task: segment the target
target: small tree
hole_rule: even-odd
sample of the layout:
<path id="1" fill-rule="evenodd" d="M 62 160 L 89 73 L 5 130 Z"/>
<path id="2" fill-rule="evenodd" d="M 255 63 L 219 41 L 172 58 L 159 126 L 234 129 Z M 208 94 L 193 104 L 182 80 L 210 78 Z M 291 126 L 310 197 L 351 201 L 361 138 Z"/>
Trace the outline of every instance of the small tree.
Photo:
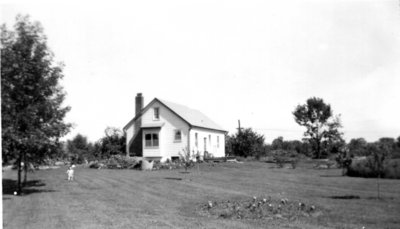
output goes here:
<path id="1" fill-rule="evenodd" d="M 346 175 L 346 174 L 348 170 L 351 165 L 352 161 L 351 157 L 349 153 L 349 150 L 345 147 L 341 147 L 338 152 L 336 157 L 336 161 L 340 169 L 341 167 L 342 169 L 342 176 Z"/>
<path id="2" fill-rule="evenodd" d="M 384 169 L 384 163 L 390 152 L 390 149 L 388 145 L 384 144 L 381 142 L 377 142 L 372 144 L 371 145 L 370 143 L 368 148 L 369 154 L 371 157 L 369 161 L 369 165 L 372 170 L 375 171 L 377 179 L 377 197 L 380 198 L 380 178 L 382 177 Z"/>
<path id="3" fill-rule="evenodd" d="M 272 146 L 271 144 L 272 150 L 284 149 L 284 140 L 282 136 L 281 136 L 277 138 L 272 141 Z"/>
<path id="4" fill-rule="evenodd" d="M 193 167 L 194 163 L 193 160 L 196 156 L 193 152 L 192 154 L 188 148 L 184 148 L 183 147 L 182 152 L 179 153 L 180 157 L 184 164 L 185 172 L 187 172 L 188 168 L 189 168 Z"/>
<path id="5" fill-rule="evenodd" d="M 247 128 L 227 138 L 227 148 L 231 150 L 230 153 L 237 156 L 245 156 L 243 157 L 251 156 L 255 156 L 261 150 L 263 150 L 264 142 L 264 136 L 260 134 L 257 133 L 250 128 Z"/>

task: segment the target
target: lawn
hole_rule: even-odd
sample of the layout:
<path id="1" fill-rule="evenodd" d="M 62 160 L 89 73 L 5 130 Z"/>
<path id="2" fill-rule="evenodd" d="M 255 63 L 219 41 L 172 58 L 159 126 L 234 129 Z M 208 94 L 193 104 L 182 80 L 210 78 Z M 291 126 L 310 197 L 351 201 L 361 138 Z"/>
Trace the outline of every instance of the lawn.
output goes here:
<path id="1" fill-rule="evenodd" d="M 380 180 L 381 194 L 382 199 L 376 199 L 376 179 L 341 177 L 341 171 L 337 169 L 321 170 L 312 169 L 310 164 L 303 164 L 295 169 L 282 169 L 272 168 L 273 164 L 257 162 L 246 162 L 242 164 L 232 163 L 224 163 L 213 165 L 204 163 L 198 168 L 191 169 L 189 174 L 181 170 L 143 171 L 131 170 L 100 170 L 77 167 L 75 172 L 76 180 L 72 182 L 66 181 L 66 168 L 38 171 L 29 174 L 29 182 L 23 196 L 13 196 L 16 171 L 3 171 L 3 228 L 152 228 L 363 228 L 400 228 L 400 180 Z M 298 201 L 313 204 L 324 213 L 318 216 L 299 218 L 295 220 L 277 219 L 227 219 L 199 214 L 198 209 L 209 201 L 246 200 L 255 196 L 270 196 L 274 199 L 287 198 L 291 201 Z"/>

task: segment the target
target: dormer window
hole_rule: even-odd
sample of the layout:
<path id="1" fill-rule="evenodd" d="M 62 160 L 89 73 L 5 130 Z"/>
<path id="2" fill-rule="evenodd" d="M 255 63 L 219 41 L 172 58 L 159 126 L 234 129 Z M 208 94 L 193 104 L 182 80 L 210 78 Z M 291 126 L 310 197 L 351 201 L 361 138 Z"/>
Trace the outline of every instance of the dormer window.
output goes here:
<path id="1" fill-rule="evenodd" d="M 155 107 L 154 110 L 154 112 L 153 115 L 154 113 L 153 120 L 160 120 L 159 107 Z"/>
<path id="2" fill-rule="evenodd" d="M 175 134 L 174 139 L 175 142 L 181 142 L 182 138 L 182 134 L 181 130 L 175 130 Z"/>

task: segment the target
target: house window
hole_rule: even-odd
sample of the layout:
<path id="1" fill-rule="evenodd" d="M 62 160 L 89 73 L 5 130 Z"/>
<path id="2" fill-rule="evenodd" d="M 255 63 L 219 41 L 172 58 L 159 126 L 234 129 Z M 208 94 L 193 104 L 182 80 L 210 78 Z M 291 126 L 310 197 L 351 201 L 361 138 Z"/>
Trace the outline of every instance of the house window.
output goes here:
<path id="1" fill-rule="evenodd" d="M 159 108 L 160 107 L 155 107 L 154 110 L 154 114 L 153 119 L 155 120 L 159 120 L 160 119 Z"/>
<path id="2" fill-rule="evenodd" d="M 209 135 L 209 144 L 211 147 L 211 135 Z"/>
<path id="3" fill-rule="evenodd" d="M 158 147 L 159 145 L 159 138 L 158 133 L 149 133 L 145 134 L 145 146 L 148 147 Z"/>
<path id="4" fill-rule="evenodd" d="M 217 148 L 219 148 L 219 136 L 217 136 Z"/>
<path id="5" fill-rule="evenodd" d="M 198 133 L 195 133 L 195 146 L 198 147 Z"/>
<path id="6" fill-rule="evenodd" d="M 182 135 L 181 130 L 175 130 L 174 141 L 179 142 L 181 142 L 182 138 Z"/>

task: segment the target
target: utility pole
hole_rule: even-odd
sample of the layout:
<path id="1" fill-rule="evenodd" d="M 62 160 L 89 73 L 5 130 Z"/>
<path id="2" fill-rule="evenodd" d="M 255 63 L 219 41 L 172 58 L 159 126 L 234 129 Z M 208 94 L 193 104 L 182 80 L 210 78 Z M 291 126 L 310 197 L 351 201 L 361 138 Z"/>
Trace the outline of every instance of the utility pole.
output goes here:
<path id="1" fill-rule="evenodd" d="M 238 129 L 237 127 L 238 131 L 238 135 L 239 134 L 241 133 L 241 129 L 242 129 L 244 128 L 241 128 L 240 121 L 239 119 L 238 121 Z"/>

